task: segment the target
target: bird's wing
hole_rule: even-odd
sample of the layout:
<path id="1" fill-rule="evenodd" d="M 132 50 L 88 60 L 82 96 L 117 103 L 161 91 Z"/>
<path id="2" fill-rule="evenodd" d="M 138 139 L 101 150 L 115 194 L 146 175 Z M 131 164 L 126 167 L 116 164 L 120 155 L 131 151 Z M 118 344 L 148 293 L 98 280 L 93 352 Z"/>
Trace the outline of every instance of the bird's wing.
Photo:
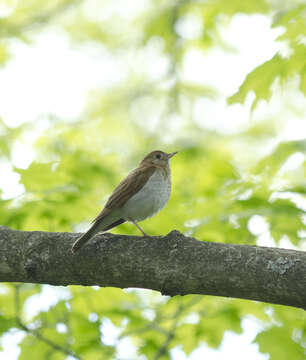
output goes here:
<path id="1" fill-rule="evenodd" d="M 111 210 L 122 207 L 128 200 L 144 186 L 150 177 L 154 172 L 157 169 L 153 166 L 147 167 L 139 167 L 134 170 L 124 179 L 123 179 L 115 189 L 109 198 L 105 206 L 98 216 L 94 220 L 93 222 L 96 222 L 102 219 L 109 214 Z"/>

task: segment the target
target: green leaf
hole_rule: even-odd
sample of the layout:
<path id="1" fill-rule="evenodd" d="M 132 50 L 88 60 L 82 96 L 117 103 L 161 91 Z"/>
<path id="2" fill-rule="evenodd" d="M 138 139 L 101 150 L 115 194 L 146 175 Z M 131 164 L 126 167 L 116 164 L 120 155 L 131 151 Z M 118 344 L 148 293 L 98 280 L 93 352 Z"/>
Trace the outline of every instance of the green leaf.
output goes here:
<path id="1" fill-rule="evenodd" d="M 77 313 L 74 313 L 70 319 L 70 328 L 73 335 L 77 340 L 74 343 L 72 347 L 78 353 L 85 353 L 90 350 L 94 347 L 101 346 L 100 338 L 99 323 L 93 323 L 87 320 L 89 319 Z"/>
<path id="2" fill-rule="evenodd" d="M 27 191 L 32 192 L 36 192 L 54 188 L 64 184 L 65 182 L 65 178 L 63 174 L 59 174 L 55 171 L 56 169 L 56 163 L 33 163 L 26 169 L 15 169 L 21 176 L 21 182 L 25 187 Z"/>
<path id="3" fill-rule="evenodd" d="M 273 27 L 281 26 L 286 30 L 283 34 L 278 37 L 278 40 L 282 40 L 289 41 L 291 46 L 293 46 L 301 40 L 303 36 L 306 36 L 305 22 L 306 20 L 306 4 L 301 4 L 294 7 L 276 17 L 273 23 Z"/>
<path id="4" fill-rule="evenodd" d="M 289 355 L 291 359 L 301 360 L 305 359 L 306 352 L 304 348 L 292 339 L 293 334 L 284 327 L 279 327 L 275 326 L 263 331 L 256 336 L 254 343 L 258 343 L 260 352 L 265 354 L 269 354 L 271 360 L 287 360 Z M 286 351 L 283 350 L 286 349 Z"/>
<path id="5" fill-rule="evenodd" d="M 249 92 L 252 91 L 255 93 L 256 97 L 252 105 L 253 110 L 257 104 L 259 100 L 263 99 L 268 101 L 272 95 L 272 91 L 271 87 L 276 78 L 282 74 L 287 74 L 287 61 L 278 54 L 276 54 L 272 59 L 259 66 L 249 73 L 237 92 L 231 96 L 228 100 L 229 104 L 237 103 L 241 103 L 243 104 Z"/>
<path id="6" fill-rule="evenodd" d="M 2 66 L 6 65 L 6 64 L 9 60 L 11 55 L 10 52 L 9 48 L 8 43 L 4 42 L 1 42 L 0 45 L 0 65 Z"/>
<path id="7" fill-rule="evenodd" d="M 31 335 L 27 335 L 21 343 L 20 346 L 21 352 L 18 360 L 39 359 L 59 360 L 63 360 L 68 356 L 60 351 L 55 349 L 44 341 L 39 340 Z M 63 335 L 57 334 L 55 330 L 50 330 L 45 332 L 48 337 L 47 338 L 55 342 L 55 344 L 62 342 Z"/>
<path id="8" fill-rule="evenodd" d="M 283 58 L 281 55 L 277 54 L 270 60 L 259 66 L 249 73 L 237 92 L 228 99 L 228 104 L 239 103 L 244 103 L 246 97 L 251 90 L 255 93 L 256 97 L 252 105 L 252 109 L 254 109 L 260 100 L 264 100 L 269 101 L 272 95 L 272 91 L 271 87 L 276 79 L 280 79 L 281 85 L 284 85 L 289 78 L 296 74 L 300 74 L 300 89 L 306 94 L 305 79 L 306 66 L 304 61 L 306 54 L 306 47 L 303 45 L 295 45 L 293 54 L 288 58 Z"/>

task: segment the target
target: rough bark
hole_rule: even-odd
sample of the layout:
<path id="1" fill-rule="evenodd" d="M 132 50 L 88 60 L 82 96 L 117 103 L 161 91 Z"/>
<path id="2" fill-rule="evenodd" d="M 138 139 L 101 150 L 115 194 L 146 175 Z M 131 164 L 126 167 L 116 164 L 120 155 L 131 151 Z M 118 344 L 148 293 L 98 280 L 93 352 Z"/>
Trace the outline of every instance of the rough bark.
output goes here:
<path id="1" fill-rule="evenodd" d="M 11 282 L 45 283 L 55 285 L 87 285 L 112 286 L 122 288 L 134 287 L 157 290 L 166 295 L 203 294 L 248 299 L 303 308 L 306 309 L 306 252 L 274 248 L 206 242 L 187 237 L 177 231 L 173 231 L 164 237 L 143 238 L 135 236 L 116 235 L 108 233 L 97 235 L 74 256 L 71 252 L 71 245 L 80 234 L 35 231 L 31 232 L 11 230 L 5 227 L 0 227 L 0 281 Z"/>

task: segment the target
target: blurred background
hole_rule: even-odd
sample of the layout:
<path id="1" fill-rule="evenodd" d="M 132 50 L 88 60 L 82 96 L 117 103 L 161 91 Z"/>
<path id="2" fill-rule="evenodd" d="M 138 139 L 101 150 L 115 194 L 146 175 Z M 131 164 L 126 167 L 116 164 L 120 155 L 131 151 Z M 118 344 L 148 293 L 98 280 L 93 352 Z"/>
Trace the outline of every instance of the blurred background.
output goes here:
<path id="1" fill-rule="evenodd" d="M 150 235 L 164 235 L 174 229 L 204 241 L 209 241 L 306 249 L 305 155 L 306 145 L 306 0 L 134 0 L 129 2 L 122 0 L 0 0 L 0 224 L 19 230 L 84 231 L 99 211 L 115 185 L 151 150 L 180 151 L 172 161 L 173 191 L 170 202 L 162 212 L 141 225 Z M 306 318 L 303 310 L 250 301 L 193 295 L 170 298 L 155 291 L 73 286 L 66 288 L 29 284 L 2 284 L 0 288 L 0 309 L 1 357 L 5 359 L 68 359 L 173 360 L 200 359 L 301 360 L 306 358 Z M 134 226 L 123 224 L 113 232 L 139 235 Z"/>

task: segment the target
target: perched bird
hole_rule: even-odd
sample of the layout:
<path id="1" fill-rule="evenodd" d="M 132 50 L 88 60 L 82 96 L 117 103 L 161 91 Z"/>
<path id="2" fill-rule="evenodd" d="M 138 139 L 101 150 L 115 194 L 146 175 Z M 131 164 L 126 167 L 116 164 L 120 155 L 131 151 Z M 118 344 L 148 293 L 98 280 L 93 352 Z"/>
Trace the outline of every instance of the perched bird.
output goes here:
<path id="1" fill-rule="evenodd" d="M 94 219 L 93 224 L 89 230 L 76 240 L 72 247 L 72 252 L 74 253 L 79 250 L 82 246 L 96 234 L 100 232 L 104 232 L 121 224 L 127 221 L 132 223 L 142 232 L 143 236 L 147 236 L 137 222 L 142 221 L 152 216 L 163 208 L 167 203 L 169 199 L 171 190 L 171 174 L 169 160 L 178 152 L 173 152 L 168 154 L 158 150 L 155 150 L 146 155 L 137 168 L 130 172 L 128 176 L 116 187 L 99 215 Z"/>

